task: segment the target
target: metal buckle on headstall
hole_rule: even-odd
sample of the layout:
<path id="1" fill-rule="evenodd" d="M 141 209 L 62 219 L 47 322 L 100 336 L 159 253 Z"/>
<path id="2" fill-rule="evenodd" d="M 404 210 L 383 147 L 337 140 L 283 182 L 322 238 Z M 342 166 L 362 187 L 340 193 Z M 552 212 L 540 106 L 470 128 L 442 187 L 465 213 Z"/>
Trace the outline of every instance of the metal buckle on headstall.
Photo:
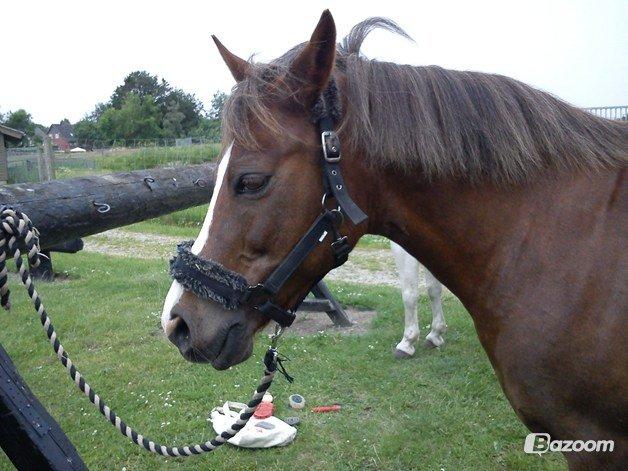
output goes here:
<path id="1" fill-rule="evenodd" d="M 262 304 L 268 301 L 273 295 L 273 294 L 264 284 L 260 283 L 253 286 L 249 286 L 246 291 L 244 295 L 241 299 L 242 304 Z"/>
<path id="2" fill-rule="evenodd" d="M 339 162 L 341 158 L 340 143 L 339 139 L 335 131 L 323 131 L 321 134 L 321 138 L 323 153 L 325 160 L 330 163 L 335 163 Z"/>

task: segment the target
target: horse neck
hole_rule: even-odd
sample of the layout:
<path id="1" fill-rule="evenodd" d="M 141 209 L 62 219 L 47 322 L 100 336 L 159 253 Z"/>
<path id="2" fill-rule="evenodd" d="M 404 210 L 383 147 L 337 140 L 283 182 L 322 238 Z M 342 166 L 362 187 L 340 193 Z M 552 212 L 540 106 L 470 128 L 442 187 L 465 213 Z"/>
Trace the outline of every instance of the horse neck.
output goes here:
<path id="1" fill-rule="evenodd" d="M 619 255 L 615 247 L 604 247 L 604 233 L 609 231 L 608 209 L 613 210 L 611 201 L 618 190 L 625 192 L 620 171 L 602 173 L 594 176 L 580 175 L 553 175 L 530 184 L 507 188 L 490 184 L 472 185 L 468 183 L 447 181 L 417 183 L 417 179 L 391 172 L 379 176 L 378 196 L 371 201 L 370 207 L 374 207 L 370 232 L 383 234 L 401 245 L 418 259 L 462 300 L 471 313 L 503 314 L 527 303 L 526 299 L 533 292 L 537 303 L 560 301 L 565 295 L 565 280 L 584 283 L 587 271 L 595 269 L 602 259 Z M 620 197 L 619 204 L 626 200 Z"/>

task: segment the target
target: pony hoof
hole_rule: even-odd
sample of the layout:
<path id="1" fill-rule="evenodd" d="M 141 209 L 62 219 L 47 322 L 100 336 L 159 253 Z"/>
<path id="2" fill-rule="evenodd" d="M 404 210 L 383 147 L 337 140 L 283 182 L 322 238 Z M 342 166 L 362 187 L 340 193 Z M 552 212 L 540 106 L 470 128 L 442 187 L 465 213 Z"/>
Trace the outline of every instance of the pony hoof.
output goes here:
<path id="1" fill-rule="evenodd" d="M 404 351 L 399 349 L 394 349 L 393 353 L 395 358 L 398 359 L 407 359 L 412 357 L 413 356 Z"/>
<path id="2" fill-rule="evenodd" d="M 444 343 L 444 339 L 439 335 L 434 335 L 430 334 L 426 337 L 425 344 L 428 348 L 436 348 L 442 346 Z"/>

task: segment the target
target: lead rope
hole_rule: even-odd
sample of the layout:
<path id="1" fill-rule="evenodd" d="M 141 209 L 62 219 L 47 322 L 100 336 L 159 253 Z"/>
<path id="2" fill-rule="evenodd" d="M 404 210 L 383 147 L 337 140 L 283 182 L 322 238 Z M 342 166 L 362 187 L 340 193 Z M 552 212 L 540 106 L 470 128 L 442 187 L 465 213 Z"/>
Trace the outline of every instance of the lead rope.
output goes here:
<path id="1" fill-rule="evenodd" d="M 45 332 L 59 360 L 77 386 L 108 421 L 135 444 L 153 453 L 165 456 L 189 456 L 212 451 L 226 442 L 245 426 L 262 400 L 264 394 L 270 386 L 276 371 L 278 354 L 275 348 L 277 339 L 281 333 L 281 329 L 277 330 L 272 338 L 272 343 L 264 358 L 265 369 L 264 375 L 251 400 L 241 412 L 238 418 L 228 430 L 201 444 L 172 447 L 158 444 L 138 433 L 124 423 L 105 403 L 95 392 L 76 368 L 58 339 L 57 334 L 34 286 L 28 266 L 22 261 L 22 251 L 26 252 L 29 266 L 38 267 L 40 260 L 39 233 L 26 214 L 5 206 L 0 209 L 0 303 L 6 310 L 10 309 L 8 279 L 6 264 L 7 256 L 13 256 L 21 280 L 33 303 Z"/>

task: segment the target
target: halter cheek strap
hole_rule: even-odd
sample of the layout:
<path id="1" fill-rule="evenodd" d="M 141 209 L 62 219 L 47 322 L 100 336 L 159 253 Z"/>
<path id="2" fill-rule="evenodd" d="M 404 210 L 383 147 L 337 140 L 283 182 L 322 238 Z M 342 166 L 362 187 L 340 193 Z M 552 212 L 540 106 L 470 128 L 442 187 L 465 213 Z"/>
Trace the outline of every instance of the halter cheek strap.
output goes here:
<path id="1" fill-rule="evenodd" d="M 321 139 L 321 159 L 323 174 L 323 207 L 322 212 L 290 252 L 268 277 L 265 281 L 253 286 L 240 274 L 229 270 L 215 261 L 202 259 L 191 252 L 191 241 L 179 244 L 177 254 L 171 261 L 171 275 L 187 290 L 199 297 L 217 302 L 227 309 L 233 310 L 247 306 L 257 310 L 284 327 L 290 326 L 295 318 L 295 312 L 302 299 L 289 309 L 283 308 L 273 301 L 286 283 L 303 263 L 312 251 L 329 240 L 335 268 L 345 263 L 351 249 L 346 236 L 340 235 L 339 229 L 345 215 L 355 226 L 367 220 L 366 215 L 349 196 L 340 168 L 341 152 L 339 139 L 333 128 L 333 120 L 326 110 L 318 122 Z M 325 202 L 330 198 L 336 199 L 337 209 L 328 209 Z M 327 104 L 328 98 L 324 95 L 323 103 L 327 111 L 331 108 Z"/>
<path id="2" fill-rule="evenodd" d="M 349 196 L 348 191 L 340 170 L 341 152 L 340 145 L 340 141 L 336 133 L 333 129 L 333 121 L 329 115 L 324 115 L 319 122 L 319 128 L 321 132 L 321 136 L 323 156 L 323 177 L 325 195 L 333 195 L 343 212 L 351 221 L 356 226 L 367 219 L 366 215 Z"/>

